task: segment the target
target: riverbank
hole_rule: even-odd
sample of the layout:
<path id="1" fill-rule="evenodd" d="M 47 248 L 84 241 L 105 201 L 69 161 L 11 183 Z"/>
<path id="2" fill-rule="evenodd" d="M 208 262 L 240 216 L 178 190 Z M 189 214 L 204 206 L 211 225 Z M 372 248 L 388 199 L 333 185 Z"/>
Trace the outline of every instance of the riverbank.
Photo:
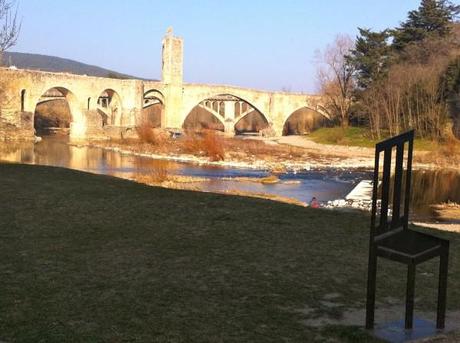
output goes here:
<path id="1" fill-rule="evenodd" d="M 225 159 L 220 161 L 214 161 L 200 153 L 196 155 L 190 154 L 182 154 L 181 140 L 171 140 L 166 144 L 159 145 L 142 143 L 133 140 L 92 142 L 86 143 L 91 146 L 128 155 L 152 158 L 161 161 L 177 161 L 195 164 L 246 169 L 267 170 L 272 173 L 273 183 L 280 182 L 276 175 L 291 171 L 295 172 L 316 169 L 332 168 L 347 170 L 372 169 L 374 161 L 374 149 L 363 147 L 337 147 L 314 143 L 300 136 L 290 136 L 280 138 L 276 141 L 258 138 L 242 139 L 223 139 L 225 143 Z M 192 177 L 178 177 L 172 174 L 165 179 L 153 182 L 144 176 L 140 179 L 136 177 L 131 179 L 141 182 L 169 188 L 202 191 L 200 183 L 210 181 Z M 270 194 L 266 192 L 225 189 L 215 191 L 220 193 L 260 197 L 305 206 L 307 200 L 300 201 L 295 198 Z M 332 198 L 338 200 L 325 203 L 325 208 L 351 209 L 369 211 L 370 207 L 370 195 L 369 200 L 353 202 Z M 448 223 L 434 223 L 437 228 L 460 231 L 460 225 L 455 221 L 460 220 L 459 214 L 444 221 Z M 421 193 L 425 190 L 427 179 L 416 177 L 414 192 Z M 235 182 L 265 182 L 260 178 L 231 178 Z M 416 163 L 414 169 L 433 170 L 434 164 L 426 164 Z M 434 197 L 427 205 L 438 204 L 450 198 L 442 198 L 436 202 Z M 455 168 L 447 177 L 455 181 L 450 174 L 456 174 Z M 433 184 L 432 187 L 446 186 L 441 184 Z M 434 169 L 446 173 L 445 168 Z M 440 216 L 436 215 L 436 220 L 445 220 Z M 424 225 L 432 225 L 433 219 Z M 320 156 L 320 152 L 326 153 Z M 425 197 L 422 193 L 419 197 Z M 293 157 L 288 160 L 288 156 Z"/>
<path id="2" fill-rule="evenodd" d="M 223 155 L 221 159 L 216 160 L 207 156 L 199 148 L 194 151 L 187 146 L 187 138 L 181 138 L 177 139 L 165 138 L 158 144 L 145 143 L 134 139 L 84 142 L 77 144 L 82 144 L 133 155 L 189 163 L 227 167 L 268 170 L 274 173 L 290 171 L 308 170 L 334 167 L 338 169 L 365 169 L 372 170 L 374 166 L 375 152 L 374 148 L 322 144 L 316 143 L 305 136 L 286 136 L 275 138 L 252 137 L 248 138 L 230 138 L 218 136 L 218 143 L 221 147 Z M 427 151 L 415 151 L 413 169 L 420 169 L 434 170 L 442 168 L 460 171 L 460 154 L 447 157 L 442 154 L 437 154 Z"/>
<path id="3" fill-rule="evenodd" d="M 152 187 L 120 179 L 58 168 L 0 163 L 0 236 L 0 267 L 2 271 L 2 284 L 0 322 L 0 341 L 152 341 L 205 342 L 209 341 L 242 342 L 319 341 L 372 342 L 373 338 L 363 329 L 368 242 L 368 215 L 304 208 L 266 200 L 174 190 Z M 395 311 L 395 303 L 404 305 L 404 265 L 383 263 L 378 270 L 381 283 L 377 295 L 377 323 L 389 315 L 398 320 L 404 310 Z M 437 262 L 421 265 L 420 276 L 423 280 L 417 287 L 417 310 L 434 316 Z M 451 255 L 447 325 L 450 330 L 458 325 L 460 302 L 460 254 Z M 435 233 L 450 240 L 452 252 L 460 247 L 460 234 Z"/>

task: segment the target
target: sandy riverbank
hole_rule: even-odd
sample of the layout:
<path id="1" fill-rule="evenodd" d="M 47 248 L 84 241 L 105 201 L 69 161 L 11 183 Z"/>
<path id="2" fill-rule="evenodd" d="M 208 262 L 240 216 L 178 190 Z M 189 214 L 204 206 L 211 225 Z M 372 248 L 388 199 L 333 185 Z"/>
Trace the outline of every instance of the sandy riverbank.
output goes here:
<path id="1" fill-rule="evenodd" d="M 357 147 L 320 144 L 314 142 L 303 136 L 286 136 L 279 138 L 264 138 L 258 137 L 246 139 L 225 138 L 225 156 L 223 160 L 216 161 L 197 152 L 195 154 L 184 152 L 177 140 L 171 140 L 161 146 L 161 147 L 136 141 L 95 141 L 78 143 L 74 145 L 87 145 L 121 153 L 150 158 L 204 165 L 250 169 L 266 170 L 274 172 L 296 171 L 326 168 L 349 169 L 364 169 L 371 170 L 374 166 L 374 149 Z M 413 165 L 414 169 L 435 169 L 444 168 L 460 170 L 460 164 L 443 166 L 436 162 L 428 163 L 419 162 L 427 152 L 416 152 Z"/>

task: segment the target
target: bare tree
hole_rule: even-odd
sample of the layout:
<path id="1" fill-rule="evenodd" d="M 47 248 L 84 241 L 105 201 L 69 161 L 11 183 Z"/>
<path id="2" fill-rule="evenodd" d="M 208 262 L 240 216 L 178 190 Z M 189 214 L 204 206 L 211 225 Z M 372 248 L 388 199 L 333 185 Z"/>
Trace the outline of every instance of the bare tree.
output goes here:
<path id="1" fill-rule="evenodd" d="M 352 99 L 354 87 L 354 82 L 353 75 L 355 71 L 354 66 L 347 62 L 347 57 L 354 46 L 354 42 L 348 35 L 337 35 L 332 45 L 328 45 L 324 52 L 318 52 L 316 57 L 318 65 L 317 74 L 319 85 L 319 89 L 322 95 L 325 96 L 327 103 L 327 109 L 331 115 L 339 118 L 341 123 L 342 127 L 347 127 L 349 123 L 350 110 L 352 103 Z"/>
<path id="2" fill-rule="evenodd" d="M 21 23 L 17 17 L 17 9 L 14 9 L 17 0 L 0 0 L 0 65 L 4 64 L 3 63 L 3 53 L 16 44 L 19 34 L 21 27 Z"/>

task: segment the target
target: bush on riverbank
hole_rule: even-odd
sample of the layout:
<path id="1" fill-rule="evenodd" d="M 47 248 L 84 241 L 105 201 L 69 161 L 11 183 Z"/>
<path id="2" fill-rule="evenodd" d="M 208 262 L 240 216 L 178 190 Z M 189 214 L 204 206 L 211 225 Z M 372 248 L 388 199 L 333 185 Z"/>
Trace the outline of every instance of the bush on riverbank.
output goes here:
<path id="1" fill-rule="evenodd" d="M 206 130 L 208 129 L 198 132 L 194 132 L 190 131 L 186 132 L 183 144 L 184 151 L 191 154 L 200 156 L 201 155 L 207 156 L 211 161 L 220 161 L 225 159 L 224 138 L 214 130 Z"/>
<path id="2" fill-rule="evenodd" d="M 134 174 L 135 178 L 138 182 L 142 182 L 148 184 L 153 184 L 157 185 L 170 180 L 171 173 L 174 168 L 174 164 L 169 161 L 160 159 L 135 159 L 135 166 L 137 170 Z"/>
<path id="3" fill-rule="evenodd" d="M 151 144 L 157 146 L 162 146 L 167 143 L 168 139 L 167 133 L 158 128 L 154 128 L 151 124 L 145 121 L 140 124 L 136 129 L 140 142 Z"/>

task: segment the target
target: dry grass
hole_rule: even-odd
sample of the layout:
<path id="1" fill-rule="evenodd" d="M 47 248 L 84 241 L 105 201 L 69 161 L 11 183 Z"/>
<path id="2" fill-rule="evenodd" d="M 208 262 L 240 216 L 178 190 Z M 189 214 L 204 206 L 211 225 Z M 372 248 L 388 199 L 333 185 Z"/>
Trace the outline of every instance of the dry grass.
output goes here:
<path id="1" fill-rule="evenodd" d="M 136 160 L 136 166 L 137 170 L 136 177 L 136 181 L 148 184 L 160 184 L 166 181 L 171 181 L 171 172 L 174 168 L 174 164 L 166 160 L 146 159 L 144 160 Z"/>
<path id="2" fill-rule="evenodd" d="M 450 157 L 455 156 L 460 157 L 460 141 L 451 136 L 447 137 L 444 142 L 440 143 L 440 147 L 439 152 L 442 155 L 446 157 Z"/>
<path id="3" fill-rule="evenodd" d="M 202 148 L 201 139 L 200 135 L 196 132 L 192 131 L 186 131 L 183 141 L 183 151 L 187 153 L 200 155 L 202 152 Z"/>
<path id="4" fill-rule="evenodd" d="M 419 156 L 415 155 L 415 161 L 422 163 L 434 163 L 440 166 L 460 165 L 460 141 L 452 136 L 449 136 L 440 142 L 433 142 L 432 148 L 429 154 L 424 154 Z"/>
<path id="5" fill-rule="evenodd" d="M 143 123 L 136 128 L 139 139 L 144 142 L 150 143 L 154 140 L 153 131 L 151 128 L 151 126 L 146 123 Z"/>
<path id="6" fill-rule="evenodd" d="M 153 182 L 157 183 L 161 183 L 168 180 L 170 175 L 170 170 L 171 164 L 169 161 L 161 160 L 157 160 L 154 162 L 157 162 L 154 168 L 150 169 L 148 174 L 147 174 Z"/>
<path id="7" fill-rule="evenodd" d="M 212 161 L 220 161 L 225 159 L 224 138 L 219 135 L 215 130 L 203 130 L 200 132 L 187 132 L 183 144 L 183 148 L 185 152 L 190 153 L 196 155 L 203 155 L 208 157 Z"/>
<path id="8" fill-rule="evenodd" d="M 157 146 L 161 146 L 167 143 L 168 138 L 165 134 L 165 133 L 158 129 L 156 129 L 149 123 L 145 121 L 142 123 L 136 128 L 138 136 L 141 142 L 148 143 Z"/>
<path id="9" fill-rule="evenodd" d="M 219 161 L 225 159 L 225 152 L 223 138 L 217 134 L 215 130 L 205 130 L 203 136 L 203 149 L 207 156 L 213 161 Z"/>

